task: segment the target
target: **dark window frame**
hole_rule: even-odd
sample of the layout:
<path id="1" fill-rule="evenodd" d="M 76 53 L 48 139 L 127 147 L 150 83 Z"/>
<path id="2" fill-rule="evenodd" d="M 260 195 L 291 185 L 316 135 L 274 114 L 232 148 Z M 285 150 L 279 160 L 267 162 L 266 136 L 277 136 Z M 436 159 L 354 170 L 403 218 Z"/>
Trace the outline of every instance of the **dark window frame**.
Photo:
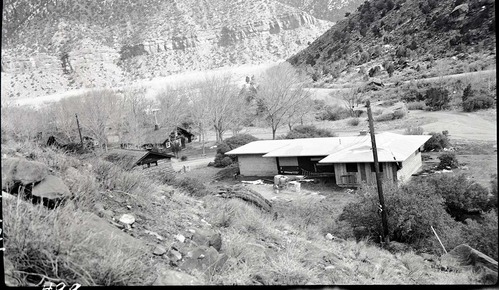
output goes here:
<path id="1" fill-rule="evenodd" d="M 346 163 L 346 171 L 349 173 L 357 173 L 359 171 L 358 166 L 358 164 L 356 163 Z M 353 170 L 353 165 L 355 165 L 355 170 Z"/>

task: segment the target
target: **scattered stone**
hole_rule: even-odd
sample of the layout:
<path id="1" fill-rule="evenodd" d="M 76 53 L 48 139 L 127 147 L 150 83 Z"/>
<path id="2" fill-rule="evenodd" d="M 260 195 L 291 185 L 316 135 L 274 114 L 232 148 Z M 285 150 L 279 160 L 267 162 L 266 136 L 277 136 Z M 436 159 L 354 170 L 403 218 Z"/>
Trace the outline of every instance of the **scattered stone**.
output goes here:
<path id="1" fill-rule="evenodd" d="M 150 235 L 154 235 L 157 239 L 162 241 L 163 239 L 164 238 L 157 233 L 152 231 L 146 230 L 144 230 L 145 233 Z"/>
<path id="2" fill-rule="evenodd" d="M 188 274 L 177 271 L 163 269 L 159 271 L 158 276 L 153 285 L 157 286 L 168 285 L 200 285 L 204 284 L 195 277 Z"/>
<path id="3" fill-rule="evenodd" d="M 194 270 L 205 272 L 204 271 L 212 270 L 219 271 L 228 259 L 229 257 L 225 254 L 219 254 L 216 249 L 212 247 L 201 246 L 195 248 L 190 251 L 184 261 L 180 266 L 180 268 L 186 271 L 191 272 Z"/>
<path id="4" fill-rule="evenodd" d="M 329 233 L 327 233 L 325 237 L 327 238 L 325 239 L 332 240 L 333 240 L 333 235 Z"/>
<path id="5" fill-rule="evenodd" d="M 328 265 L 330 266 L 326 266 L 325 269 L 326 271 L 335 269 L 336 268 L 332 265 Z"/>
<path id="6" fill-rule="evenodd" d="M 154 255 L 160 256 L 164 255 L 167 251 L 166 250 L 163 246 L 157 245 L 159 246 L 156 246 L 153 252 Z"/>
<path id="7" fill-rule="evenodd" d="M 180 261 L 182 258 L 182 254 L 178 251 L 174 249 L 170 249 L 168 253 L 168 257 L 171 258 L 169 259 L 175 262 Z"/>
<path id="8" fill-rule="evenodd" d="M 191 233 L 195 233 L 196 231 L 193 229 L 189 229 L 187 230 Z"/>
<path id="9" fill-rule="evenodd" d="M 196 245 L 201 246 L 212 246 L 218 251 L 220 251 L 222 246 L 222 239 L 221 234 L 213 230 L 199 229 L 194 232 L 192 236 L 192 240 Z"/>
<path id="10" fill-rule="evenodd" d="M 135 221 L 135 219 L 133 215 L 128 214 L 124 214 L 120 217 L 119 221 L 123 223 L 123 224 L 130 225 L 134 223 Z"/>
<path id="11" fill-rule="evenodd" d="M 176 234 L 178 235 L 175 235 L 175 238 L 182 243 L 184 243 L 186 238 L 184 238 L 186 237 L 180 234 Z"/>
<path id="12" fill-rule="evenodd" d="M 205 223 L 206 225 L 211 226 L 211 224 L 206 221 L 207 220 L 201 219 L 201 222 Z"/>
<path id="13" fill-rule="evenodd" d="M 62 199 L 70 196 L 71 194 L 68 187 L 64 183 L 62 179 L 56 176 L 51 175 L 47 175 L 42 181 L 34 186 L 31 193 L 34 197 L 35 196 L 42 198 L 53 199 L 51 200 L 58 199 Z"/>
<path id="14" fill-rule="evenodd" d="M 130 211 L 132 207 L 129 205 L 126 206 Z"/>

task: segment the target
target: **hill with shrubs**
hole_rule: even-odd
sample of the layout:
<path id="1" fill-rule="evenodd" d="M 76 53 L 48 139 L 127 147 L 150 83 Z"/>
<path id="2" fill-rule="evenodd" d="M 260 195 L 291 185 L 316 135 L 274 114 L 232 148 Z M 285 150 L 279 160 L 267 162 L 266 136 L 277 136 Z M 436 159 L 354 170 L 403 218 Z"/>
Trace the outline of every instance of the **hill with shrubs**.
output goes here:
<path id="1" fill-rule="evenodd" d="M 3 197 L 5 258 L 7 286 L 28 286 L 56 284 L 91 286 L 198 284 L 238 285 L 373 284 L 475 284 L 483 282 L 475 270 L 443 266 L 437 256 L 441 251 L 426 227 L 431 223 L 442 236 L 448 248 L 463 240 L 492 256 L 497 255 L 487 231 L 497 231 L 497 207 L 483 216 L 483 220 L 467 222 L 458 228 L 445 209 L 449 207 L 446 194 L 429 196 L 427 202 L 419 197 L 429 195 L 426 186 L 418 183 L 402 189 L 407 194 L 395 194 L 396 189 L 388 190 L 386 202 L 393 207 L 391 239 L 414 246 L 414 250 L 384 249 L 373 243 L 378 229 L 376 211 L 367 211 L 368 207 L 375 205 L 372 192 L 359 197 L 360 202 L 347 207 L 340 218 L 336 218 L 337 199 L 332 195 L 314 201 L 294 203 L 273 200 L 270 213 L 242 200 L 221 198 L 206 185 L 181 176 L 150 175 L 141 170 L 127 171 L 93 153 L 81 155 L 65 153 L 57 149 L 12 140 L 2 143 L 2 160 L 16 158 L 40 163 L 65 183 L 71 194 L 55 208 L 48 208 L 41 204 L 33 204 L 22 191 L 4 188 Z M 486 210 L 476 197 L 465 192 L 462 202 Z M 444 183 L 456 187 L 466 185 L 449 179 Z M 6 169 L 2 161 L 2 178 Z M 363 229 L 358 226 L 363 219 Z"/>
<path id="2" fill-rule="evenodd" d="M 443 1 L 427 0 L 422 1 L 404 0 L 376 0 L 365 2 L 356 9 L 358 10 L 339 22 L 305 49 L 288 59 L 293 65 L 301 67 L 309 72 L 315 80 L 322 84 L 364 81 L 373 77 L 389 80 L 403 80 L 477 71 L 495 68 L 496 37 L 495 32 L 495 1 L 491 0 L 468 1 L 464 0 L 447 0 Z"/>

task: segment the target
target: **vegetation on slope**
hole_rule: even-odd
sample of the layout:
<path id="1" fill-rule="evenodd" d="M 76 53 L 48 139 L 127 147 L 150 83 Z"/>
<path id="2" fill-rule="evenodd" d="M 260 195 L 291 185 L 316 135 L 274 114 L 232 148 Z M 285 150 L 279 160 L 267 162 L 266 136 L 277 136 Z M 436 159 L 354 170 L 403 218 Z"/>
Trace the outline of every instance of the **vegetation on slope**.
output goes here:
<path id="1" fill-rule="evenodd" d="M 371 77 L 386 73 L 391 76 L 394 72 L 398 74 L 409 69 L 426 72 L 435 70 L 441 73 L 443 68 L 435 67 L 440 59 L 447 58 L 451 61 L 454 56 L 471 63 L 470 55 L 476 55 L 483 58 L 490 58 L 489 53 L 495 56 L 495 1 L 483 0 L 478 1 L 454 0 L 439 1 L 429 0 L 422 1 L 402 0 L 376 0 L 366 2 L 358 7 L 358 11 L 338 23 L 304 50 L 289 59 L 292 64 L 303 67 L 318 78 L 327 77 L 335 79 L 346 73 L 360 74 L 360 78 L 365 76 Z M 484 63 L 480 69 L 487 68 L 492 63 Z M 453 72 L 445 70 L 446 75 Z"/>

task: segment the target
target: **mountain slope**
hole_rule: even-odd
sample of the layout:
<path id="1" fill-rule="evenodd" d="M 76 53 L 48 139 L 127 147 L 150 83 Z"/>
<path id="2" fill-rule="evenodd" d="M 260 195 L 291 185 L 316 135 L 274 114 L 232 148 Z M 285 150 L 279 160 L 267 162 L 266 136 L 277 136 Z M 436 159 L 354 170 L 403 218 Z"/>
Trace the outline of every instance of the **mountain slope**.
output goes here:
<path id="1" fill-rule="evenodd" d="M 299 9 L 285 5 L 273 0 L 210 1 L 206 0 L 161 1 L 157 0 L 131 1 L 111 0 L 83 1 L 38 0 L 34 1 L 7 1 L 4 5 L 2 33 L 2 77 L 7 83 L 1 95 L 13 97 L 29 97 L 58 92 L 70 88 L 113 86 L 126 83 L 132 80 L 163 76 L 188 70 L 202 70 L 241 64 L 254 64 L 286 58 L 303 48 L 330 27 L 333 23 L 317 19 Z"/>
<path id="2" fill-rule="evenodd" d="M 308 13 L 317 18 L 326 20 L 336 22 L 344 18 L 346 13 L 354 12 L 357 7 L 366 1 L 364 0 L 300 0 L 277 0 L 284 4 L 298 8 Z"/>
<path id="3" fill-rule="evenodd" d="M 435 72 L 445 70 L 446 74 L 463 72 L 451 66 L 457 63 L 456 56 L 460 61 L 476 62 L 476 70 L 484 69 L 491 65 L 495 67 L 495 0 L 464 1 L 447 0 L 443 1 L 427 0 L 423 1 L 405 0 L 376 0 L 367 2 L 360 6 L 357 12 L 339 22 L 305 49 L 288 59 L 293 65 L 305 67 L 316 79 L 321 78 L 337 79 L 344 76 L 350 76 L 349 81 L 353 80 L 353 75 L 363 79 L 369 69 L 379 66 L 378 72 L 373 72 L 372 76 L 378 74 L 386 77 L 386 68 L 392 63 L 396 75 L 402 75 L 409 70 L 413 75 L 419 72 Z M 435 66 L 439 62 L 441 67 Z"/>

